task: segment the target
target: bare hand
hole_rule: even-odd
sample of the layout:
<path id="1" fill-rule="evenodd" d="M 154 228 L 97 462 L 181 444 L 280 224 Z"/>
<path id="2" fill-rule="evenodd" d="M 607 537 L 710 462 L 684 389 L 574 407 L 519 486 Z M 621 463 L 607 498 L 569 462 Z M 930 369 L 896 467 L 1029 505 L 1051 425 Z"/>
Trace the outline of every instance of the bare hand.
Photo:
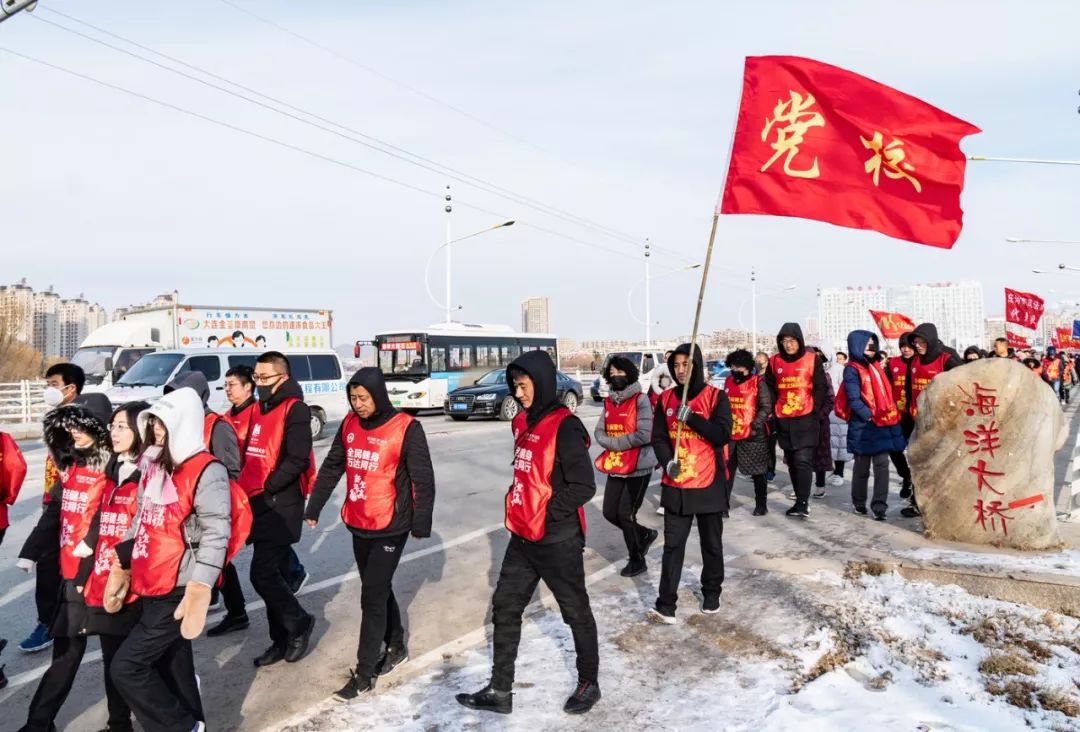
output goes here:
<path id="1" fill-rule="evenodd" d="M 306 519 L 306 524 L 307 524 L 309 528 L 314 528 L 317 526 L 318 520 L 309 518 L 310 519 Z"/>

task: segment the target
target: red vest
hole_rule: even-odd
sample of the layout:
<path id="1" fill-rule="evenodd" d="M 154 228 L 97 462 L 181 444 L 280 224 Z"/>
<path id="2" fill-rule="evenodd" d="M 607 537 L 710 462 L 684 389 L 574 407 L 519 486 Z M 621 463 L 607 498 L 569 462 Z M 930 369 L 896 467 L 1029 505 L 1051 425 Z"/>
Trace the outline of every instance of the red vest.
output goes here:
<path id="1" fill-rule="evenodd" d="M 860 381 L 860 398 L 870 411 L 873 424 L 877 426 L 892 426 L 899 423 L 900 417 L 890 386 L 880 364 L 873 362 L 868 367 L 850 360 L 848 365 L 857 371 Z M 850 420 L 850 408 L 845 387 L 842 383 L 836 393 L 834 411 L 842 419 L 846 421 Z"/>
<path id="2" fill-rule="evenodd" d="M 54 462 L 51 456 L 47 454 L 44 467 L 44 481 L 43 496 L 42 500 L 43 504 L 47 504 L 52 500 L 48 490 L 60 479 L 59 471 Z"/>
<path id="3" fill-rule="evenodd" d="M 254 413 L 255 414 L 257 402 L 253 401 L 244 409 L 234 416 L 231 409 L 228 410 L 220 417 L 232 426 L 236 434 L 242 457 L 244 455 L 246 443 Z"/>
<path id="4" fill-rule="evenodd" d="M 916 417 L 918 396 L 925 390 L 934 377 L 944 372 L 944 367 L 949 357 L 948 352 L 944 352 L 937 358 L 929 364 L 922 364 L 921 359 L 917 354 L 913 359 L 911 365 L 911 402 L 909 406 L 912 417 Z"/>
<path id="5" fill-rule="evenodd" d="M 752 422 L 756 415 L 757 401 L 761 379 L 760 375 L 752 375 L 740 384 L 736 384 L 730 375 L 725 382 L 725 389 L 731 405 L 732 421 L 731 438 L 735 441 L 745 440 L 750 436 Z"/>
<path id="6" fill-rule="evenodd" d="M 399 412 L 381 426 L 370 430 L 364 429 L 355 413 L 351 412 L 345 418 L 341 431 L 343 446 L 346 452 L 346 498 L 340 515 L 347 526 L 366 531 L 379 531 L 389 526 L 394 516 L 397 497 L 396 480 L 405 433 L 414 418 Z"/>
<path id="7" fill-rule="evenodd" d="M 715 480 L 717 472 L 716 450 L 714 446 L 684 423 L 681 433 L 681 440 L 677 458 L 679 462 L 679 476 L 674 479 L 670 478 L 665 471 L 661 481 L 663 485 L 683 489 L 698 489 L 710 487 Z M 713 413 L 720 391 L 715 387 L 706 385 L 698 395 L 688 402 L 692 411 L 706 419 Z M 678 426 L 675 418 L 676 406 L 675 390 L 683 387 L 673 387 L 662 394 L 661 400 L 670 442 L 674 447 Z"/>
<path id="8" fill-rule="evenodd" d="M 204 428 L 203 432 L 204 444 L 208 450 L 210 449 L 212 433 L 216 424 L 224 419 L 221 415 L 212 412 L 204 415 Z"/>
<path id="9" fill-rule="evenodd" d="M 206 467 L 216 461 L 210 453 L 204 450 L 192 455 L 173 471 L 171 479 L 176 488 L 177 502 L 165 505 L 152 502 L 144 493 L 131 559 L 131 592 L 144 597 L 156 597 L 165 595 L 176 589 L 180 566 L 187 544 L 183 525 L 192 513 L 194 498 L 199 481 Z"/>
<path id="10" fill-rule="evenodd" d="M 1049 381 L 1056 381 L 1060 379 L 1060 370 L 1061 368 L 1060 359 L 1056 358 L 1048 358 L 1043 360 L 1043 370 L 1044 374 Z"/>
<path id="11" fill-rule="evenodd" d="M 560 424 L 572 414 L 567 408 L 561 406 L 542 417 L 533 427 L 527 427 L 526 410 L 521 410 L 511 423 L 515 444 L 513 483 L 505 498 L 505 526 L 510 532 L 529 541 L 539 541 L 544 537 L 546 529 L 547 507 L 553 491 L 551 480 L 556 454 L 557 436 Z M 586 529 L 584 506 L 577 508 L 583 535 Z M 586 436 L 586 448 L 590 442 Z"/>
<path id="12" fill-rule="evenodd" d="M 84 467 L 74 466 L 60 474 L 62 487 L 60 517 L 60 568 L 63 579 L 72 580 L 76 578 L 81 560 L 72 554 L 77 544 L 85 537 L 104 491 L 109 482 L 104 473 L 90 470 Z"/>
<path id="13" fill-rule="evenodd" d="M 263 492 L 265 488 L 265 481 L 276 469 L 283 439 L 285 422 L 289 411 L 299 400 L 294 398 L 284 400 L 279 406 L 264 415 L 258 406 L 253 405 L 242 468 L 237 481 L 247 494 L 252 497 Z"/>
<path id="14" fill-rule="evenodd" d="M 116 487 L 110 481 L 107 485 L 100 504 L 99 515 L 99 534 L 94 556 L 94 568 L 87 580 L 84 595 L 87 605 L 98 607 L 103 607 L 106 586 L 112 564 L 116 557 L 114 549 L 126 534 L 137 510 L 138 481 L 129 480 Z M 134 602 L 138 597 L 130 592 L 125 602 Z"/>
<path id="15" fill-rule="evenodd" d="M 893 397 L 899 411 L 903 413 L 907 411 L 905 385 L 906 387 L 908 365 L 901 356 L 895 356 L 888 359 L 888 366 L 889 376 L 892 386 Z"/>
<path id="16" fill-rule="evenodd" d="M 795 362 L 787 362 L 778 354 L 771 357 L 770 364 L 777 387 L 777 396 L 774 411 L 777 418 L 785 419 L 805 416 L 813 412 L 813 378 L 816 360 L 816 353 L 808 351 Z"/>
<path id="17" fill-rule="evenodd" d="M 609 437 L 619 437 L 635 433 L 637 428 L 637 395 L 617 405 L 609 395 L 604 401 L 604 430 Z M 604 450 L 594 461 L 595 467 L 602 472 L 611 475 L 627 475 L 636 469 L 641 447 L 634 447 L 624 451 L 616 451 Z"/>

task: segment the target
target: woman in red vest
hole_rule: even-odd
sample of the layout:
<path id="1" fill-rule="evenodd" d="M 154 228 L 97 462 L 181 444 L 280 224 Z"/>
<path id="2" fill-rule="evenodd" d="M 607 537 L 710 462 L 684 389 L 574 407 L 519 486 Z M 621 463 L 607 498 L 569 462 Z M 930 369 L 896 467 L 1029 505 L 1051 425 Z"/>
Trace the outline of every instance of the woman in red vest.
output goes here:
<path id="1" fill-rule="evenodd" d="M 905 449 L 906 442 L 900 427 L 900 413 L 894 400 L 891 382 L 876 358 L 878 352 L 877 339 L 870 331 L 856 330 L 847 335 L 850 360 L 843 373 L 843 382 L 837 395 L 836 413 L 848 422 L 847 442 L 849 451 L 855 455 L 852 480 L 852 502 L 855 512 L 865 515 L 867 511 L 867 492 L 871 466 L 874 474 L 873 494 L 870 507 L 875 520 L 885 521 L 889 483 L 889 454 Z"/>
<path id="2" fill-rule="evenodd" d="M 701 576 L 702 595 L 701 612 L 708 614 L 718 613 L 724 575 L 722 536 L 724 512 L 729 510 L 727 480 L 727 445 L 731 437 L 732 415 L 728 397 L 723 391 L 706 383 L 701 350 L 695 346 L 692 362 L 690 344 L 682 344 L 673 353 L 669 365 L 675 384 L 658 402 L 654 416 L 653 445 L 659 463 L 664 466 L 660 501 L 664 509 L 664 546 L 658 595 L 655 605 L 646 615 L 651 622 L 670 625 L 676 622 L 677 594 L 683 566 L 686 545 L 693 523 L 697 519 L 703 566 Z M 682 403 L 684 387 L 688 382 L 687 403 Z M 680 440 L 676 452 L 676 434 Z"/>
<path id="3" fill-rule="evenodd" d="M 911 333 L 904 333 L 899 337 L 898 344 L 900 355 L 889 358 L 886 366 L 892 389 L 893 397 L 901 416 L 900 424 L 902 435 L 906 443 L 914 429 L 914 422 L 907 408 L 906 393 L 906 385 L 910 363 L 915 355 L 915 351 L 911 343 Z M 902 482 L 900 493 L 900 499 L 910 499 L 912 492 L 911 472 L 903 450 L 890 452 L 890 458 Z"/>
<path id="4" fill-rule="evenodd" d="M 320 468 L 304 516 L 309 527 L 316 527 L 321 511 L 344 474 L 347 492 L 341 511 L 342 521 L 351 533 L 354 554 L 361 580 L 361 619 L 356 668 L 350 672 L 350 680 L 334 697 L 347 702 L 374 690 L 376 677 L 387 675 L 408 658 L 400 609 L 394 595 L 392 582 L 410 532 L 417 539 L 430 537 L 435 493 L 434 476 L 426 437 L 420 422 L 392 407 L 380 369 L 367 367 L 357 371 L 346 386 L 350 408 Z"/>
<path id="5" fill-rule="evenodd" d="M 601 416 L 594 430 L 594 437 L 603 450 L 594 463 L 597 469 L 608 476 L 604 494 L 603 514 L 606 520 L 622 531 L 630 560 L 620 573 L 624 577 L 632 577 L 646 572 L 645 553 L 658 536 L 658 531 L 638 525 L 636 517 L 656 465 L 656 459 L 651 445 L 653 418 L 653 405 L 648 396 L 642 394 L 636 365 L 626 357 L 613 356 L 603 376 L 611 388 L 609 396 L 605 399 Z"/>
<path id="6" fill-rule="evenodd" d="M 9 525 L 8 512 L 8 506 L 13 505 L 17 499 L 26 475 L 27 467 L 25 460 L 16 442 L 8 433 L 0 432 L 0 544 L 2 544 L 4 536 Z"/>
<path id="7" fill-rule="evenodd" d="M 728 489 L 729 505 L 736 470 L 752 479 L 755 493 L 754 517 L 768 514 L 766 498 L 767 494 L 768 446 L 767 424 L 773 408 L 771 393 L 764 383 L 762 376 L 754 374 L 755 362 L 750 352 L 741 349 L 731 352 L 726 359 L 726 364 L 732 373 L 725 382 L 725 389 L 731 406 L 732 422 Z"/>

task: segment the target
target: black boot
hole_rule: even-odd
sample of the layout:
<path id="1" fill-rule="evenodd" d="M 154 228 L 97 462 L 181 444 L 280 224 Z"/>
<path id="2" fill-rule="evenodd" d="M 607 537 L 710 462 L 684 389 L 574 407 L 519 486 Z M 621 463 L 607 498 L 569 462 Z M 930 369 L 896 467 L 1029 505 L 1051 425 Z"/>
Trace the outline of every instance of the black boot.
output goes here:
<path id="1" fill-rule="evenodd" d="M 765 515 L 768 513 L 767 502 L 767 486 L 755 487 L 755 508 L 752 515 L 757 516 Z"/>
<path id="2" fill-rule="evenodd" d="M 910 499 L 913 493 L 912 482 L 910 478 L 903 478 L 902 484 L 899 495 L 903 499 Z"/>
<path id="3" fill-rule="evenodd" d="M 503 714 L 510 714 L 512 710 L 512 692 L 495 690 L 489 685 L 474 694 L 458 694 L 455 698 L 461 705 L 475 710 L 488 711 Z"/>
<path id="4" fill-rule="evenodd" d="M 207 637 L 217 637 L 232 632 L 247 629 L 249 626 L 249 620 L 246 614 L 235 616 L 227 615 L 216 625 L 207 631 Z"/>
<path id="5" fill-rule="evenodd" d="M 631 559 L 628 562 L 620 572 L 620 576 L 629 578 L 640 575 L 646 571 L 646 564 L 644 559 Z"/>
<path id="6" fill-rule="evenodd" d="M 598 684 L 593 681 L 580 680 L 578 685 L 573 694 L 569 697 L 564 706 L 564 711 L 568 714 L 583 714 L 589 711 L 601 697 L 601 693 Z"/>

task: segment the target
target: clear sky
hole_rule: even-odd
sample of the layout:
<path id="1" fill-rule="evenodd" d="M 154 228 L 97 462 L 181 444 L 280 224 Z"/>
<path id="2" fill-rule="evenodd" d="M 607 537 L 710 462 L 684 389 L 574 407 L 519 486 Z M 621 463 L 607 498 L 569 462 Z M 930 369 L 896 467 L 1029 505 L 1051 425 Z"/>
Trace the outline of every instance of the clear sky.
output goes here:
<path id="1" fill-rule="evenodd" d="M 0 24 L 0 45 L 407 183 L 428 193 L 400 187 L 0 53 L 0 219 L 3 223 L 2 282 L 25 276 L 36 290 L 52 284 L 64 297 L 83 292 L 111 309 L 178 288 L 183 302 L 334 308 L 338 342 L 368 337 L 377 330 L 437 322 L 442 314 L 424 292 L 423 268 L 446 234 L 440 191 L 450 181 L 456 198 L 493 213 L 455 207 L 455 237 L 512 217 L 524 224 L 480 236 L 454 248 L 454 303 L 465 321 L 519 324 L 519 300 L 538 293 L 551 297 L 553 330 L 567 337 L 638 337 L 643 331 L 627 314 L 627 291 L 643 276 L 639 246 L 470 187 L 239 100 L 45 24 L 48 19 L 103 37 L 49 11 L 58 10 L 381 140 L 658 247 L 654 272 L 701 260 L 720 186 L 738 98 L 744 55 L 798 54 L 846 67 L 935 104 L 985 130 L 963 143 L 966 153 L 1078 159 L 1080 87 L 1080 4 L 1072 0 L 733 2 L 403 2 L 232 0 L 358 62 L 352 65 L 215 0 L 168 2 L 42 0 L 37 11 Z M 816 311 L 816 286 L 977 279 L 984 283 L 988 315 L 999 312 L 1003 285 L 1043 293 L 1051 301 L 1080 298 L 1080 273 L 1056 273 L 1058 262 L 1080 264 L 1080 247 L 1005 244 L 1004 237 L 1080 239 L 1080 168 L 970 163 L 963 200 L 966 228 L 953 251 L 942 251 L 809 221 L 755 217 L 722 217 L 703 328 L 737 327 L 736 312 L 747 296 L 749 268 L 756 264 L 760 280 L 759 325 L 763 331 Z M 698 282 L 692 273 L 657 278 L 653 290 L 655 334 L 688 332 Z M 441 258 L 431 268 L 435 297 L 444 298 Z M 799 289 L 783 296 L 767 294 L 793 284 Z"/>

